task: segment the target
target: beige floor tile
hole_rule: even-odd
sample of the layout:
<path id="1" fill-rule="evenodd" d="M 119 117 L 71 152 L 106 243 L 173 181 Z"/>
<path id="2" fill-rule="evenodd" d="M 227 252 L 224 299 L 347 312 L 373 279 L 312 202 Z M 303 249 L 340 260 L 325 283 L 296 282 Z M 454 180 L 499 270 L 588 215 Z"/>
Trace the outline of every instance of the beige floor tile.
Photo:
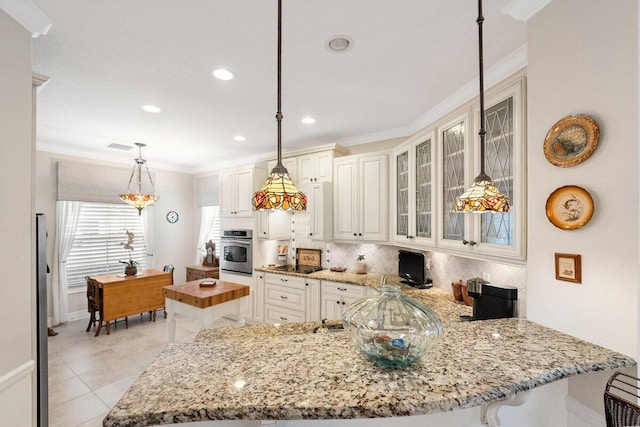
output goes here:
<path id="1" fill-rule="evenodd" d="M 54 407 L 50 407 L 49 416 L 49 427 L 69 427 L 78 426 L 101 415 L 109 410 L 109 409 L 94 393 L 90 392 L 63 403 Z"/>
<path id="2" fill-rule="evenodd" d="M 110 348 L 107 348 L 93 354 L 76 358 L 65 363 L 78 375 L 104 368 L 118 362 L 122 358 L 119 354 Z"/>
<path id="3" fill-rule="evenodd" d="M 80 379 L 89 387 L 93 390 L 106 386 L 114 382 L 133 374 L 140 375 L 143 370 L 134 363 L 126 359 L 122 359 L 117 363 L 110 365 L 106 365 L 98 369 L 79 375 Z"/>
<path id="4" fill-rule="evenodd" d="M 106 416 L 108 412 L 106 412 L 90 420 L 78 425 L 77 427 L 102 427 L 102 421 Z"/>
<path id="5" fill-rule="evenodd" d="M 63 362 L 57 363 L 52 366 L 49 366 L 48 377 L 48 382 L 50 387 L 55 384 L 59 382 L 67 380 L 76 376 L 76 373 L 72 370 Z"/>
<path id="6" fill-rule="evenodd" d="M 74 375 L 74 376 L 68 379 L 49 384 L 48 394 L 49 404 L 50 407 L 56 407 L 63 403 L 90 392 L 92 391 L 81 379 Z"/>
<path id="7" fill-rule="evenodd" d="M 166 344 L 162 344 L 155 347 L 146 350 L 142 352 L 138 353 L 129 354 L 125 356 L 128 360 L 132 362 L 144 370 L 155 360 L 157 356 L 166 346 Z"/>
<path id="8" fill-rule="evenodd" d="M 95 394 L 110 408 L 114 408 L 113 407 L 135 381 L 139 376 L 139 374 L 133 374 L 117 381 L 104 387 L 95 390 Z"/>

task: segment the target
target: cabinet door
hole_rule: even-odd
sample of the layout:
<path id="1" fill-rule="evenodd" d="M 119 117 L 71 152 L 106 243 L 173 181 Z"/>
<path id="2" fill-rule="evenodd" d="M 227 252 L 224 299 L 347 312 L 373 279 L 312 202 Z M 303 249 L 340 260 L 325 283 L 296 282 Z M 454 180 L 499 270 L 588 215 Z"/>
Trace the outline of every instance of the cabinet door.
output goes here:
<path id="1" fill-rule="evenodd" d="M 470 215 L 454 211 L 454 203 L 457 197 L 463 194 L 473 177 L 469 179 L 468 160 L 468 116 L 465 114 L 458 117 L 441 127 L 439 132 L 441 148 L 442 193 L 440 199 L 442 204 L 441 209 L 440 238 L 438 244 L 442 246 L 459 250 L 463 249 L 463 242 L 469 240 L 465 233 L 470 224 L 467 223 Z"/>
<path id="2" fill-rule="evenodd" d="M 418 143 L 412 145 L 413 155 L 413 161 L 410 162 L 412 169 L 410 186 L 414 199 L 410 205 L 412 211 L 410 223 L 411 228 L 409 234 L 411 237 L 412 243 L 424 246 L 430 246 L 434 245 L 434 229 L 435 221 L 434 202 L 435 152 L 434 134 L 430 133 Z"/>
<path id="3" fill-rule="evenodd" d="M 332 188 L 331 184 L 325 182 L 303 187 L 303 190 L 306 194 L 308 199 L 307 210 L 309 215 L 310 225 L 309 240 L 328 241 L 333 240 L 333 231 L 332 227 L 333 221 L 333 213 L 331 208 L 332 204 Z"/>
<path id="4" fill-rule="evenodd" d="M 346 161 L 342 160 L 335 163 L 334 172 L 334 198 L 334 238 L 340 240 L 353 240 L 357 238 L 358 222 L 358 209 L 357 172 L 357 159 L 350 159 Z"/>
<path id="5" fill-rule="evenodd" d="M 237 193 L 236 203 L 235 216 L 240 217 L 249 217 L 253 215 L 252 198 L 253 194 L 256 189 L 253 188 L 253 173 L 252 169 L 245 169 L 236 171 L 236 189 Z"/>
<path id="6" fill-rule="evenodd" d="M 256 272 L 256 277 L 254 289 L 253 303 L 254 307 L 253 318 L 254 322 L 259 323 L 264 322 L 264 300 L 265 278 L 265 274 L 261 272 Z"/>
<path id="7" fill-rule="evenodd" d="M 283 166 L 286 168 L 295 185 L 299 185 L 298 178 L 298 165 L 297 167 L 298 162 L 296 157 L 290 157 L 288 158 L 283 158 L 282 161 Z M 277 162 L 276 160 L 268 161 L 267 174 L 270 174 L 272 170 L 275 166 Z"/>
<path id="8" fill-rule="evenodd" d="M 306 287 L 306 321 L 317 321 L 321 320 L 320 280 L 314 279 L 305 279 Z"/>
<path id="9" fill-rule="evenodd" d="M 410 192 L 409 185 L 410 181 L 409 174 L 409 150 L 407 149 L 395 154 L 395 163 L 394 167 L 395 177 L 395 217 L 394 221 L 395 225 L 394 241 L 402 243 L 406 242 L 409 238 L 409 214 Z"/>
<path id="10" fill-rule="evenodd" d="M 235 203 L 234 176 L 233 172 L 225 172 L 220 174 L 220 216 L 233 216 L 233 212 L 235 211 Z"/>
<path id="11" fill-rule="evenodd" d="M 367 241 L 383 241 L 387 240 L 387 211 L 388 207 L 387 198 L 387 155 L 376 155 L 361 158 L 359 162 L 359 188 L 358 192 L 360 201 L 359 205 L 360 223 L 358 231 L 357 229 L 359 239 Z"/>
<path id="12" fill-rule="evenodd" d="M 524 255 L 523 232 L 522 226 L 524 207 L 524 153 L 525 147 L 524 120 L 523 79 L 488 97 L 485 122 L 486 133 L 485 146 L 485 171 L 492 179 L 501 192 L 509 198 L 512 209 L 507 213 L 484 213 L 480 215 L 474 215 L 474 233 L 472 237 L 478 244 L 473 246 L 475 252 L 505 257 L 522 259 Z M 479 121 L 479 108 L 475 108 L 474 115 Z"/>
<path id="13" fill-rule="evenodd" d="M 315 154 L 315 169 L 316 173 L 315 180 L 317 182 L 332 182 L 333 160 L 333 152 L 321 152 Z"/>
<path id="14" fill-rule="evenodd" d="M 313 182 L 316 174 L 315 167 L 315 160 L 313 155 L 306 155 L 302 156 L 299 156 L 297 160 L 298 164 L 298 176 L 301 184 L 309 184 Z"/>
<path id="15" fill-rule="evenodd" d="M 346 305 L 343 305 L 340 296 L 329 294 L 321 294 L 321 319 L 334 320 L 338 320 L 342 319 L 343 309 Z"/>

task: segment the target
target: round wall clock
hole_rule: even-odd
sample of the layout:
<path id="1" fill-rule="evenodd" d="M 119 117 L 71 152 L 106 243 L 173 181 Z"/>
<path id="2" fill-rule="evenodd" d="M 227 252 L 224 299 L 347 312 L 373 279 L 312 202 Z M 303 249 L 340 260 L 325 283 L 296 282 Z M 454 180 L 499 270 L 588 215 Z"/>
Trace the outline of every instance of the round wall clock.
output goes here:
<path id="1" fill-rule="evenodd" d="M 580 228 L 590 221 L 592 217 L 594 209 L 594 202 L 589 192 L 582 188 L 577 186 L 569 185 L 557 189 L 551 193 L 546 202 L 546 213 L 550 222 L 557 227 L 566 230 L 572 230 Z"/>
<path id="2" fill-rule="evenodd" d="M 175 223 L 178 221 L 179 217 L 178 213 L 174 211 L 169 211 L 166 216 L 167 221 L 170 223 Z"/>
<path id="3" fill-rule="evenodd" d="M 599 141 L 599 127 L 595 120 L 589 116 L 585 115 L 570 115 L 555 123 L 546 135 L 543 148 L 545 156 L 550 163 L 560 167 L 571 167 L 581 163 L 591 156 Z"/>

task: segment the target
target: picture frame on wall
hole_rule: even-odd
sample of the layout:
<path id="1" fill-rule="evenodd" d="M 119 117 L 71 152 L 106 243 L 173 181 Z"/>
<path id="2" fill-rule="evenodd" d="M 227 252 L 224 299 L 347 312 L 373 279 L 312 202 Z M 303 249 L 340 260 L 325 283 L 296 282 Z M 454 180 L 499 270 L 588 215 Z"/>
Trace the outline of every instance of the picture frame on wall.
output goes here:
<path id="1" fill-rule="evenodd" d="M 577 254 L 555 253 L 555 279 L 576 283 L 582 283 L 581 266 L 581 255 Z"/>

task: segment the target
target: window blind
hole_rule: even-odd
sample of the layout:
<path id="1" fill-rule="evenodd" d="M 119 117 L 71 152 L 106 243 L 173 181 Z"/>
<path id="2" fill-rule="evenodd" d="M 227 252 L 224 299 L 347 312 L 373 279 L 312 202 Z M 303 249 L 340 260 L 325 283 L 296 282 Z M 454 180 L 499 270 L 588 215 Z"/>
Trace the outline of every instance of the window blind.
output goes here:
<path id="1" fill-rule="evenodd" d="M 86 286 L 86 276 L 120 273 L 124 272 L 125 265 L 120 262 L 131 259 L 138 262 L 138 269 L 146 268 L 146 253 L 143 223 L 136 209 L 124 204 L 83 203 L 80 212 L 77 230 L 71 251 L 66 263 L 68 283 L 69 288 L 81 286 Z M 128 241 L 126 231 L 134 232 L 133 251 L 127 250 L 122 246 Z"/>

